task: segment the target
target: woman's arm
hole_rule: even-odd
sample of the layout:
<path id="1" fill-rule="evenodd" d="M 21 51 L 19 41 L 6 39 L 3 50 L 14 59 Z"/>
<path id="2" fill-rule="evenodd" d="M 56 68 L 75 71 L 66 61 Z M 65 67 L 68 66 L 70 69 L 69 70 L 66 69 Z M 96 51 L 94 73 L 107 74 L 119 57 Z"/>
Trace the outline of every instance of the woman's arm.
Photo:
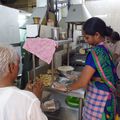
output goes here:
<path id="1" fill-rule="evenodd" d="M 79 79 L 79 80 L 76 81 L 72 84 L 67 86 L 67 87 L 64 85 L 59 83 L 55 84 L 54 85 L 55 88 L 62 91 L 68 91 L 77 89 L 82 88 L 86 88 L 88 84 L 96 70 L 96 67 L 91 53 L 90 52 L 87 56 L 86 60 L 86 64 L 82 71 L 81 72 Z"/>
<path id="2" fill-rule="evenodd" d="M 83 69 L 80 76 L 79 80 L 78 80 L 74 83 L 67 87 L 71 90 L 73 90 L 81 88 L 86 88 L 94 73 L 95 73 L 95 69 L 88 65 L 86 65 Z"/>

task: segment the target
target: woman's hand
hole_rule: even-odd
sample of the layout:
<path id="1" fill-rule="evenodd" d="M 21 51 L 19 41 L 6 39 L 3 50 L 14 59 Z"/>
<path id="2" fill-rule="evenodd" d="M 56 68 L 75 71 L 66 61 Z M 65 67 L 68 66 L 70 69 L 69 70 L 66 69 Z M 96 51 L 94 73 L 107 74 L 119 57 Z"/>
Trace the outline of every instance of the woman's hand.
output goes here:
<path id="1" fill-rule="evenodd" d="M 52 88 L 53 88 L 60 91 L 67 92 L 67 87 L 63 84 L 56 82 L 54 82 L 52 86 Z"/>

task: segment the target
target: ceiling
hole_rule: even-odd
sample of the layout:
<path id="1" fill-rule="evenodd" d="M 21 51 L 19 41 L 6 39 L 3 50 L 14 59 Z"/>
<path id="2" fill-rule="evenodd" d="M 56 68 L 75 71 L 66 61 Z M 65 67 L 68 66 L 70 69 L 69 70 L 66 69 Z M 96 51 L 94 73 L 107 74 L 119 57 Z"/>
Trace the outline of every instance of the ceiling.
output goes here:
<path id="1" fill-rule="evenodd" d="M 35 6 L 36 8 L 36 1 L 38 0 L 0 0 L 0 4 L 2 4 L 6 6 L 18 9 L 23 10 L 30 12 L 32 11 Z M 57 3 L 60 4 L 62 4 L 68 2 L 68 0 L 57 0 Z M 81 0 L 84 1 L 98 1 L 96 0 Z M 79 0 L 74 0 L 77 1 L 81 1 Z M 56 0 L 53 0 L 55 1 L 56 1 Z"/>
<path id="2" fill-rule="evenodd" d="M 33 7 L 36 7 L 36 0 L 0 0 L 1 4 L 6 6 L 18 9 L 28 11 L 30 11 L 28 12 L 32 11 Z"/>

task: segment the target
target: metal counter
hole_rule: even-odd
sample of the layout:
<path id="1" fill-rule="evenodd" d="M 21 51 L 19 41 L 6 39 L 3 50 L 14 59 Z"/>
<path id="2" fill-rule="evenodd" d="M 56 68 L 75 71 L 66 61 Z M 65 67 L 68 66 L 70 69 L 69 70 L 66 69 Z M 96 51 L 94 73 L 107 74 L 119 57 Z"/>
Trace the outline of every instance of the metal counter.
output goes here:
<path id="1" fill-rule="evenodd" d="M 77 97 L 83 99 L 84 97 L 85 91 L 86 90 L 81 88 L 77 90 L 73 90 L 69 92 L 62 92 L 53 88 L 49 87 L 47 87 L 44 89 L 53 93 L 54 92 L 61 94 L 63 94 L 67 96 L 72 96 Z"/>
<path id="2" fill-rule="evenodd" d="M 80 105 L 78 110 L 78 114 L 76 115 L 78 115 L 77 119 L 80 120 L 82 120 L 82 112 L 83 102 L 85 91 L 85 89 L 81 89 L 83 88 L 76 90 L 74 90 L 68 93 L 64 92 L 62 92 L 58 90 L 48 87 L 49 88 L 45 88 L 46 91 L 50 91 L 51 93 L 58 94 L 66 96 L 71 96 L 78 97 L 80 100 Z M 62 102 L 63 102 L 63 101 L 62 100 Z M 69 111 L 69 110 L 68 109 L 68 111 Z"/>

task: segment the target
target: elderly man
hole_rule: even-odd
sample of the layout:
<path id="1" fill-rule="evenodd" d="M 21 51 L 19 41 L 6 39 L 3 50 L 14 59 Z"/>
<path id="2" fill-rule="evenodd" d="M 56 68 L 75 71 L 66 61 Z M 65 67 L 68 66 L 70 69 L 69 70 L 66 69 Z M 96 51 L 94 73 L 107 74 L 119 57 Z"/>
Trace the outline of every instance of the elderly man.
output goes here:
<path id="1" fill-rule="evenodd" d="M 12 46 L 8 45 L 0 45 L 0 120 L 47 120 L 47 118 L 42 111 L 40 107 L 40 102 L 38 98 L 31 92 L 23 90 L 21 90 L 14 86 L 14 82 L 17 76 L 19 69 L 19 63 L 20 59 L 19 56 L 16 51 Z M 34 90 L 35 92 L 35 89 Z"/>

